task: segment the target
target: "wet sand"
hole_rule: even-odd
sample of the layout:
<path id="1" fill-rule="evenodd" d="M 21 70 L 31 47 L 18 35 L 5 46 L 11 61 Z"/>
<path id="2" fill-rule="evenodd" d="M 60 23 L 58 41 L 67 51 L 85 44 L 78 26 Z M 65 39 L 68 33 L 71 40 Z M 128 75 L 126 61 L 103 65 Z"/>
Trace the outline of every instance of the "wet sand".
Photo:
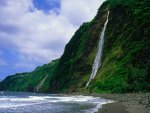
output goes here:
<path id="1" fill-rule="evenodd" d="M 103 106 L 100 110 L 99 108 L 99 111 L 96 113 L 150 113 L 150 111 L 143 106 L 141 105 L 134 105 L 130 103 L 124 102 L 125 103 L 118 102 L 114 102 L 116 103 L 112 103 L 104 105 Z"/>
<path id="2" fill-rule="evenodd" d="M 123 102 L 122 104 L 127 108 L 125 109 L 129 112 L 127 113 L 150 113 L 150 109 L 142 105 L 138 104 L 134 104 L 127 102 Z"/>
<path id="3" fill-rule="evenodd" d="M 103 98 L 110 99 L 116 101 L 116 102 L 104 105 L 102 107 L 97 113 L 150 113 L 150 93 L 146 93 L 148 94 L 103 94 L 95 95 Z"/>
<path id="4" fill-rule="evenodd" d="M 114 102 L 116 103 L 112 103 L 104 105 L 103 105 L 102 109 L 101 109 L 96 113 L 129 113 L 125 110 L 127 109 L 123 106 L 125 105 L 123 105 L 119 102 Z"/>
<path id="5" fill-rule="evenodd" d="M 117 94 L 105 94 L 107 93 L 102 94 L 92 93 L 87 94 L 77 93 L 72 94 L 75 95 L 82 95 L 89 96 L 100 97 L 106 99 L 115 101 L 114 103 L 106 104 L 102 106 L 97 113 L 150 113 L 150 93 L 133 93 Z"/>

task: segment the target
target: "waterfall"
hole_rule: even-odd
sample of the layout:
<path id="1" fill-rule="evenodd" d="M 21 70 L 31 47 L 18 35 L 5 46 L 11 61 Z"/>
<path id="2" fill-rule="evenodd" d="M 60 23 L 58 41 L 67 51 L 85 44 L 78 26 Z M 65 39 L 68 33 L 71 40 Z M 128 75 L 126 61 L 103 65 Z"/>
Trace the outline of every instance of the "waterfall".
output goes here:
<path id="1" fill-rule="evenodd" d="M 47 74 L 41 81 L 39 85 L 37 87 L 36 91 L 39 92 L 39 90 L 48 76 Z"/>
<path id="2" fill-rule="evenodd" d="M 100 66 L 101 66 L 101 61 L 103 48 L 104 40 L 105 32 L 108 21 L 109 14 L 109 10 L 108 12 L 107 19 L 105 23 L 101 34 L 100 37 L 98 48 L 98 49 L 94 62 L 91 75 L 90 74 L 90 78 L 86 85 L 87 88 L 90 83 L 92 79 L 94 79 Z"/>

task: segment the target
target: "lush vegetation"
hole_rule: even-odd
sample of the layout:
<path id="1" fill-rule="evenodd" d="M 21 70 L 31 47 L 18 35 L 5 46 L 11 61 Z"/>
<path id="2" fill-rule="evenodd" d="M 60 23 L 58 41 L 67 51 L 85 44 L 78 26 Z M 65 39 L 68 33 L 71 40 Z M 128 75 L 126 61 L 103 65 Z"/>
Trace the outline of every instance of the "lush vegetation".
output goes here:
<path id="1" fill-rule="evenodd" d="M 104 47 L 103 61 L 102 66 L 98 73 L 96 78 L 91 85 L 90 89 L 95 89 L 92 91 L 97 92 L 123 92 L 121 93 L 128 92 L 138 92 L 143 91 L 145 92 L 150 91 L 150 72 L 149 74 L 150 66 L 150 39 L 149 41 L 150 32 L 149 25 L 150 9 L 148 5 L 148 0 L 108 0 L 109 2 L 111 12 L 110 13 L 109 23 L 107 28 Z"/>
<path id="2" fill-rule="evenodd" d="M 66 45 L 64 53 L 59 61 L 54 61 L 49 64 L 39 67 L 31 73 L 27 73 L 17 74 L 13 76 L 8 77 L 0 83 L 0 90 L 23 91 L 35 91 L 41 80 L 47 75 L 49 76 L 44 82 L 39 91 L 42 92 L 92 92 L 103 93 L 101 92 L 112 93 L 139 92 L 150 92 L 150 38 L 149 40 L 150 32 L 149 24 L 150 14 L 150 8 L 148 5 L 149 0 L 107 0 L 100 8 L 95 18 L 91 22 L 85 23 L 78 29 L 68 44 Z M 104 24 L 106 20 L 108 10 L 110 11 L 109 20 L 106 30 L 104 48 L 102 61 L 102 65 L 97 74 L 96 78 L 91 82 L 89 87 L 86 90 L 85 86 L 90 76 L 92 69 L 93 62 L 96 54 L 99 38 Z"/>
<path id="3" fill-rule="evenodd" d="M 136 2 L 138 1 L 136 0 L 107 0 L 109 3 L 109 7 L 110 9 L 115 8 L 119 6 L 127 7 L 135 3 Z"/>
<path id="4" fill-rule="evenodd" d="M 108 9 L 107 4 L 103 4 L 100 9 L 99 12 L 92 22 L 86 23 L 83 24 L 75 34 L 67 45 L 66 45 L 64 53 L 60 59 L 54 75 L 53 76 L 53 81 L 51 81 L 51 90 L 54 92 L 77 92 L 83 89 L 85 89 L 85 85 L 89 78 L 91 71 L 93 63 L 93 61 L 95 57 L 98 43 L 100 34 L 102 30 L 103 26 L 103 25 L 106 20 L 107 15 L 106 14 Z"/>
<path id="5" fill-rule="evenodd" d="M 41 87 L 40 87 L 38 92 L 48 92 L 49 90 L 49 82 L 51 78 L 51 74 L 52 75 L 55 68 L 58 62 L 58 60 L 55 60 L 48 64 L 46 64 L 42 66 L 37 67 L 33 72 L 29 73 L 22 73 L 11 76 L 9 76 L 4 80 L 0 83 L 0 90 L 17 91 L 24 91 L 33 92 L 37 92 L 37 88 L 40 83 L 44 78 L 46 75 L 47 77 Z"/>
<path id="6" fill-rule="evenodd" d="M 103 25 L 106 20 L 107 11 L 110 10 L 109 22 L 107 27 L 105 39 L 103 58 L 102 66 L 100 68 L 96 78 L 92 82 L 88 88 L 89 92 L 96 92 L 100 93 L 101 92 L 120 93 L 129 92 L 150 91 L 150 72 L 149 74 L 150 66 L 150 53 L 147 51 L 150 51 L 149 29 L 148 25 L 149 21 L 148 16 L 149 18 L 149 10 L 148 1 L 144 0 L 145 1 L 139 0 L 109 0 L 103 4 L 99 10 L 97 15 L 92 22 L 83 24 L 80 28 L 75 34 L 71 40 L 67 45 L 58 65 L 57 70 L 54 76 L 54 81 L 51 82 L 52 90 L 55 91 L 69 92 L 88 91 L 85 89 L 85 85 L 88 80 L 91 73 L 93 61 L 96 53 L 98 40 L 99 40 L 100 32 L 102 29 Z"/>

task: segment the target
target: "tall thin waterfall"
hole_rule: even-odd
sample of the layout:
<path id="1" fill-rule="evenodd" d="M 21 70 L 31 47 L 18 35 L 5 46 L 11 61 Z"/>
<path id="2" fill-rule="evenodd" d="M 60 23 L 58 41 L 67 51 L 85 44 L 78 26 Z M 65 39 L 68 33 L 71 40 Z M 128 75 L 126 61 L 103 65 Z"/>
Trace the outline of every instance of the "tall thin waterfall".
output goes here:
<path id="1" fill-rule="evenodd" d="M 48 76 L 47 74 L 41 81 L 39 85 L 37 87 L 36 91 L 39 92 L 39 90 L 42 86 L 44 82 Z"/>
<path id="2" fill-rule="evenodd" d="M 104 39 L 106 27 L 108 22 L 109 12 L 108 10 L 108 12 L 107 19 L 105 23 L 101 34 L 100 37 L 98 48 L 98 49 L 94 62 L 91 75 L 90 74 L 90 78 L 86 85 L 87 88 L 90 83 L 92 79 L 94 79 L 100 66 L 101 66 L 101 61 L 103 49 Z"/>

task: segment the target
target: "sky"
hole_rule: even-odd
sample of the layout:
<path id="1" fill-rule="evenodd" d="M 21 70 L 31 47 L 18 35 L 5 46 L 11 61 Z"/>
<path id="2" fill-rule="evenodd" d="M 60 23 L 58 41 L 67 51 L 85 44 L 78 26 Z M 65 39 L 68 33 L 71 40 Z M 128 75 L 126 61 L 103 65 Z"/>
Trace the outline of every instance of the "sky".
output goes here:
<path id="1" fill-rule="evenodd" d="M 52 60 L 59 58 L 63 54 L 65 45 L 66 45 L 79 27 L 83 22 L 87 22 L 92 20 L 96 14 L 98 9 L 104 0 L 0 0 L 0 79 L 4 79 L 6 76 L 16 74 L 14 73 L 28 72 L 32 71 L 38 66 L 48 63 Z"/>

